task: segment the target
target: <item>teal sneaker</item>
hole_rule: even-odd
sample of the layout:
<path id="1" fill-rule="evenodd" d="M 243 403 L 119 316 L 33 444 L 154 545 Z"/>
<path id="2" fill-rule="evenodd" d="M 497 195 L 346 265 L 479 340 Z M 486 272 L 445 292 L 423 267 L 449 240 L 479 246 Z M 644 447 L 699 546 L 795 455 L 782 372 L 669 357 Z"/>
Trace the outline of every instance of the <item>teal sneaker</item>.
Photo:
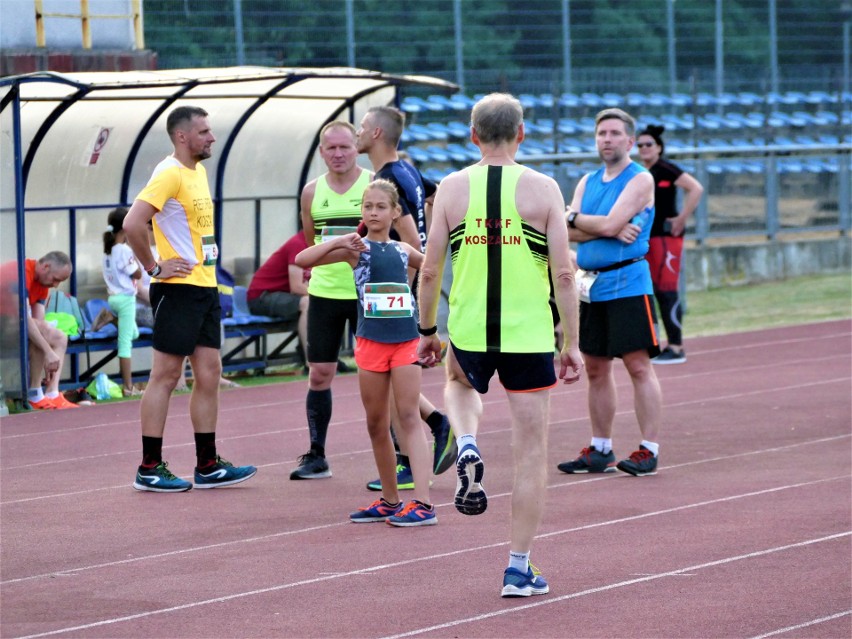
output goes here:
<path id="1" fill-rule="evenodd" d="M 153 468 L 145 468 L 140 466 L 137 471 L 136 478 L 133 484 L 133 488 L 140 491 L 159 492 L 182 492 L 190 490 L 193 486 L 191 483 L 176 476 L 169 470 L 166 462 L 161 462 Z"/>
<path id="2" fill-rule="evenodd" d="M 231 463 L 217 455 L 216 463 L 202 470 L 195 469 L 194 477 L 196 489 L 207 489 L 228 486 L 240 483 L 249 479 L 257 473 L 256 467 L 252 466 L 242 466 L 236 467 Z"/>

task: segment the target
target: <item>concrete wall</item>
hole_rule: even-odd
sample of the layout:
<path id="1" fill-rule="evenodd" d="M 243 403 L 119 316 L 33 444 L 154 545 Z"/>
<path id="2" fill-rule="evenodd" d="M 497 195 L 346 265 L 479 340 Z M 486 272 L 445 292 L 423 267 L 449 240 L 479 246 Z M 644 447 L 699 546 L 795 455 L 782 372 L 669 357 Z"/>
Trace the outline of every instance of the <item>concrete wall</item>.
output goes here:
<path id="1" fill-rule="evenodd" d="M 726 286 L 750 284 L 815 274 L 851 272 L 852 268 L 852 241 L 847 235 L 834 238 L 789 240 L 779 240 L 758 244 L 733 244 L 722 246 L 702 246 L 685 249 L 684 268 L 687 290 L 704 290 Z"/>

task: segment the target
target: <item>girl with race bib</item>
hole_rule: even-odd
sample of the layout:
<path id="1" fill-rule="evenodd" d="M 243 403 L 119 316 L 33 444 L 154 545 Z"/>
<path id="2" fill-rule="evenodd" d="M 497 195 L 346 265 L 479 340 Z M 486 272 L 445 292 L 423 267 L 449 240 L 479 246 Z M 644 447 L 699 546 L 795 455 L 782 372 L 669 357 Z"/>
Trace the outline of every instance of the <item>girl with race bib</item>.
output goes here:
<path id="1" fill-rule="evenodd" d="M 432 472 L 432 457 L 421 422 L 418 405 L 421 382 L 421 370 L 417 363 L 416 349 L 419 342 L 413 298 L 408 283 L 408 268 L 419 269 L 424 255 L 408 244 L 391 240 L 389 234 L 393 221 L 402 214 L 396 187 L 386 179 L 372 181 L 363 193 L 362 218 L 367 234 L 363 238 L 356 233 L 331 238 L 304 250 L 296 257 L 296 264 L 303 268 L 338 262 L 348 263 L 353 269 L 359 306 L 355 353 L 362 401 L 366 411 L 367 425 L 382 487 L 382 497 L 369 506 L 352 513 L 349 519 L 355 523 L 385 521 L 392 526 L 416 526 L 437 524 L 437 520 L 429 495 L 429 485 Z M 397 433 L 409 453 L 414 481 L 414 499 L 405 505 L 400 501 L 396 480 L 396 455 L 390 431 L 389 395 L 392 391 L 401 419 Z"/>

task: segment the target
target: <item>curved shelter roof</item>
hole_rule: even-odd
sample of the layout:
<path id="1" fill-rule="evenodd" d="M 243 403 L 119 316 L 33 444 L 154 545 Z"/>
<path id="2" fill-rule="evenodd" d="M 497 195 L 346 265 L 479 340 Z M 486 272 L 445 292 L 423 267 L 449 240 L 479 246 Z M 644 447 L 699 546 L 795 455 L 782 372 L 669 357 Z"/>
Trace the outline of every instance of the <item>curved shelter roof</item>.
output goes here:
<path id="1" fill-rule="evenodd" d="M 0 251 L 3 261 L 40 256 L 52 249 L 68 250 L 76 265 L 72 292 L 76 292 L 77 280 L 100 279 L 100 243 L 107 212 L 102 208 L 131 202 L 147 182 L 156 164 L 173 150 L 165 130 L 166 117 L 173 107 L 190 104 L 207 109 L 216 139 L 213 156 L 205 163 L 214 199 L 223 257 L 232 260 L 268 255 L 298 228 L 298 195 L 305 182 L 326 170 L 317 153 L 319 131 L 326 122 L 339 119 L 357 123 L 370 106 L 400 102 L 399 89 L 405 85 L 427 86 L 431 91 L 455 91 L 456 85 L 430 77 L 399 75 L 349 68 L 291 68 L 235 67 L 230 68 L 66 74 L 38 73 L 0 79 Z"/>

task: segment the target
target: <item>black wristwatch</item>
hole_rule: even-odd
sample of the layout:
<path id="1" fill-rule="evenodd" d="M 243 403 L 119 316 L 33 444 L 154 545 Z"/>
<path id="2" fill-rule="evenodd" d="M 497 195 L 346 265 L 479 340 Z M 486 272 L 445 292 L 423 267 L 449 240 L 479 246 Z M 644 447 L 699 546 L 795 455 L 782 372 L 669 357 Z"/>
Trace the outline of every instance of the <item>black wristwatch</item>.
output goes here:
<path id="1" fill-rule="evenodd" d="M 433 335 L 437 333 L 438 327 L 437 329 L 437 324 L 430 328 L 425 329 L 420 327 L 418 323 L 417 329 L 418 333 L 423 336 L 429 336 Z"/>
<path id="2" fill-rule="evenodd" d="M 158 263 L 148 271 L 147 272 L 150 277 L 154 278 L 158 277 L 162 270 L 160 265 Z"/>
<path id="3" fill-rule="evenodd" d="M 576 228 L 575 221 L 579 213 L 579 212 L 575 211 L 571 211 L 567 217 L 567 223 L 570 228 Z"/>

